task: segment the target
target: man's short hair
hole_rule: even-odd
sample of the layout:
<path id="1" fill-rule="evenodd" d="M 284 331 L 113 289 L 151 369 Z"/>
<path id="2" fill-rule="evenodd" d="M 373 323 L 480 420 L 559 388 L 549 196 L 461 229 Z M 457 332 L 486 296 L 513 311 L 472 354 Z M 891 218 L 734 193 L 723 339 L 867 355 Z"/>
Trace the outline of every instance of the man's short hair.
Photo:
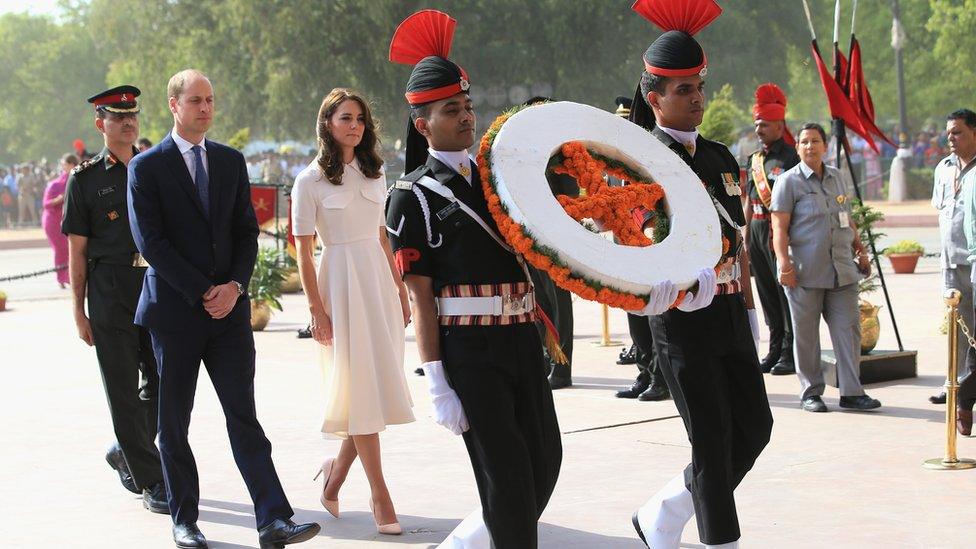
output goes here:
<path id="1" fill-rule="evenodd" d="M 827 143 L 827 137 L 826 132 L 822 125 L 818 123 L 812 122 L 807 122 L 801 126 L 797 136 L 805 130 L 813 130 L 817 131 L 820 135 L 825 144 Z"/>
<path id="2" fill-rule="evenodd" d="M 137 141 L 137 145 L 144 146 L 148 148 L 152 147 L 152 143 L 148 138 L 144 137 L 140 137 Z"/>
<path id="3" fill-rule="evenodd" d="M 185 69 L 171 76 L 167 85 L 167 97 L 179 99 L 184 92 L 187 84 L 190 80 L 196 77 L 203 77 L 209 81 L 208 77 L 198 70 L 194 69 Z"/>
<path id="4" fill-rule="evenodd" d="M 660 95 L 665 95 L 667 83 L 669 79 L 666 77 L 652 74 L 645 71 L 641 74 L 640 87 L 642 96 L 645 102 L 649 102 L 647 98 L 650 91 L 654 91 Z"/>
<path id="5" fill-rule="evenodd" d="M 976 112 L 972 111 L 973 110 L 963 108 L 952 112 L 947 117 L 947 121 L 961 120 L 971 129 L 976 129 Z"/>
<path id="6" fill-rule="evenodd" d="M 419 118 L 429 118 L 431 113 L 431 107 L 432 103 L 426 103 L 426 104 L 415 106 L 411 106 L 410 109 L 411 120 L 415 121 Z"/>

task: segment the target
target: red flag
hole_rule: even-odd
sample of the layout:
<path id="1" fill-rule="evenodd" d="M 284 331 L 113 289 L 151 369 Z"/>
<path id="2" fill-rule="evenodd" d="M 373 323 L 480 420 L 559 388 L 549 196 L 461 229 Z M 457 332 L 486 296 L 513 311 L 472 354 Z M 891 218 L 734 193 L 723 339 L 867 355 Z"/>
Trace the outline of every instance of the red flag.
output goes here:
<path id="1" fill-rule="evenodd" d="M 846 126 L 864 139 L 874 151 L 878 152 L 878 148 L 870 134 L 866 132 L 857 113 L 842 88 L 829 73 L 822 58 L 815 41 L 812 45 L 813 56 L 816 62 L 821 82 L 827 96 L 831 117 L 843 120 Z"/>
<path id="2" fill-rule="evenodd" d="M 851 104 L 861 120 L 863 128 L 882 139 L 896 148 L 898 146 L 876 126 L 874 105 L 864 77 L 861 59 L 861 52 L 859 43 L 856 38 L 852 38 L 849 84 L 849 99 Z"/>
<path id="3" fill-rule="evenodd" d="M 251 201 L 259 227 L 264 228 L 267 223 L 271 222 L 275 219 L 277 206 L 277 188 L 273 186 L 268 187 L 264 186 L 252 185 L 250 189 L 251 193 Z"/>

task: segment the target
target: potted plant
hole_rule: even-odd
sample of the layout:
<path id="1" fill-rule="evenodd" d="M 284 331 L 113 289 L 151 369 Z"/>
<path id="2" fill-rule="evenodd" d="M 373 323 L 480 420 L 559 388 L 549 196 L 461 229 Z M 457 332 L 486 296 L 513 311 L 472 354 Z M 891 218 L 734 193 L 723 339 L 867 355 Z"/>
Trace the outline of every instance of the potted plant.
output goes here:
<path id="1" fill-rule="evenodd" d="M 924 249 L 916 240 L 902 240 L 895 244 L 886 248 L 883 253 L 889 260 L 895 273 L 904 274 L 909 274 L 914 272 L 919 258 L 924 254 Z"/>
<path id="2" fill-rule="evenodd" d="M 858 286 L 861 340 L 861 355 L 869 354 L 876 347 L 880 334 L 880 324 L 878 315 L 880 308 L 869 301 L 864 297 L 875 291 L 879 286 L 877 268 L 872 268 L 872 275 L 859 281 Z M 886 235 L 873 231 L 874 224 L 884 219 L 885 214 L 856 200 L 852 203 L 852 218 L 859 232 L 860 239 L 866 250 L 870 253 L 877 240 Z"/>
<path id="3" fill-rule="evenodd" d="M 302 288 L 296 260 L 287 252 L 281 254 L 281 262 L 284 272 L 284 279 L 281 285 L 281 291 L 288 294 L 301 292 Z"/>
<path id="4" fill-rule="evenodd" d="M 0 312 L 5 311 L 6 307 L 7 294 L 1 290 L 0 291 Z"/>
<path id="5" fill-rule="evenodd" d="M 278 252 L 273 248 L 261 247 L 258 251 L 254 269 L 248 288 L 248 296 L 251 301 L 251 323 L 253 331 L 262 331 L 270 321 L 271 309 L 283 310 L 280 302 L 281 292 L 281 285 L 284 280 L 284 269 L 278 262 Z"/>

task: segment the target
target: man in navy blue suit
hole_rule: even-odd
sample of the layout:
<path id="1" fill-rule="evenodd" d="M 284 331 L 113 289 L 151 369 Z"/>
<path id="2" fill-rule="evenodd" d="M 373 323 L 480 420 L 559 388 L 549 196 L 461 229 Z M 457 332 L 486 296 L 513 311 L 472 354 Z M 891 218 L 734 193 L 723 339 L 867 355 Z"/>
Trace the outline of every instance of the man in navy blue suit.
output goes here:
<path id="1" fill-rule="evenodd" d="M 204 362 L 224 411 L 233 455 L 251 496 L 262 549 L 309 540 L 321 529 L 317 523 L 297 525 L 289 519 L 293 514 L 271 460 L 271 446 L 256 417 L 254 394 L 255 352 L 248 299 L 244 295 L 256 259 L 258 228 L 251 203 L 245 160 L 239 151 L 205 138 L 214 116 L 214 95 L 210 80 L 197 70 L 184 70 L 170 78 L 167 91 L 175 125 L 170 135 L 131 162 L 128 168 L 129 220 L 137 247 L 149 264 L 134 321 L 150 331 L 159 373 L 159 446 L 172 519 L 174 541 L 179 548 L 206 548 L 206 539 L 197 527 L 199 495 L 198 473 L 187 437 L 200 363 Z"/>

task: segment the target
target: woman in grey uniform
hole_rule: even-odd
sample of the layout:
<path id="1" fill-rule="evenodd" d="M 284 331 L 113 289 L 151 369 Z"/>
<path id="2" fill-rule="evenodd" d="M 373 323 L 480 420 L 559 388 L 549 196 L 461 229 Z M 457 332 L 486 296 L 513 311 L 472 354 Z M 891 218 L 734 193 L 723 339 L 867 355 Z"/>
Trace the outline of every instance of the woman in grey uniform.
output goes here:
<path id="1" fill-rule="evenodd" d="M 801 385 L 801 407 L 809 412 L 824 412 L 828 409 L 821 397 L 825 388 L 820 356 L 819 318 L 822 314 L 827 323 L 837 362 L 837 373 L 841 408 L 866 410 L 880 407 L 880 402 L 866 395 L 859 380 L 860 326 L 857 299 L 857 284 L 861 275 L 870 275 L 870 262 L 851 217 L 851 198 L 848 185 L 839 170 L 822 162 L 827 150 L 826 133 L 820 124 L 808 123 L 802 126 L 797 147 L 801 160 L 798 165 L 783 173 L 773 190 L 771 208 L 779 282 L 784 286 L 792 317 L 795 362 Z"/>

